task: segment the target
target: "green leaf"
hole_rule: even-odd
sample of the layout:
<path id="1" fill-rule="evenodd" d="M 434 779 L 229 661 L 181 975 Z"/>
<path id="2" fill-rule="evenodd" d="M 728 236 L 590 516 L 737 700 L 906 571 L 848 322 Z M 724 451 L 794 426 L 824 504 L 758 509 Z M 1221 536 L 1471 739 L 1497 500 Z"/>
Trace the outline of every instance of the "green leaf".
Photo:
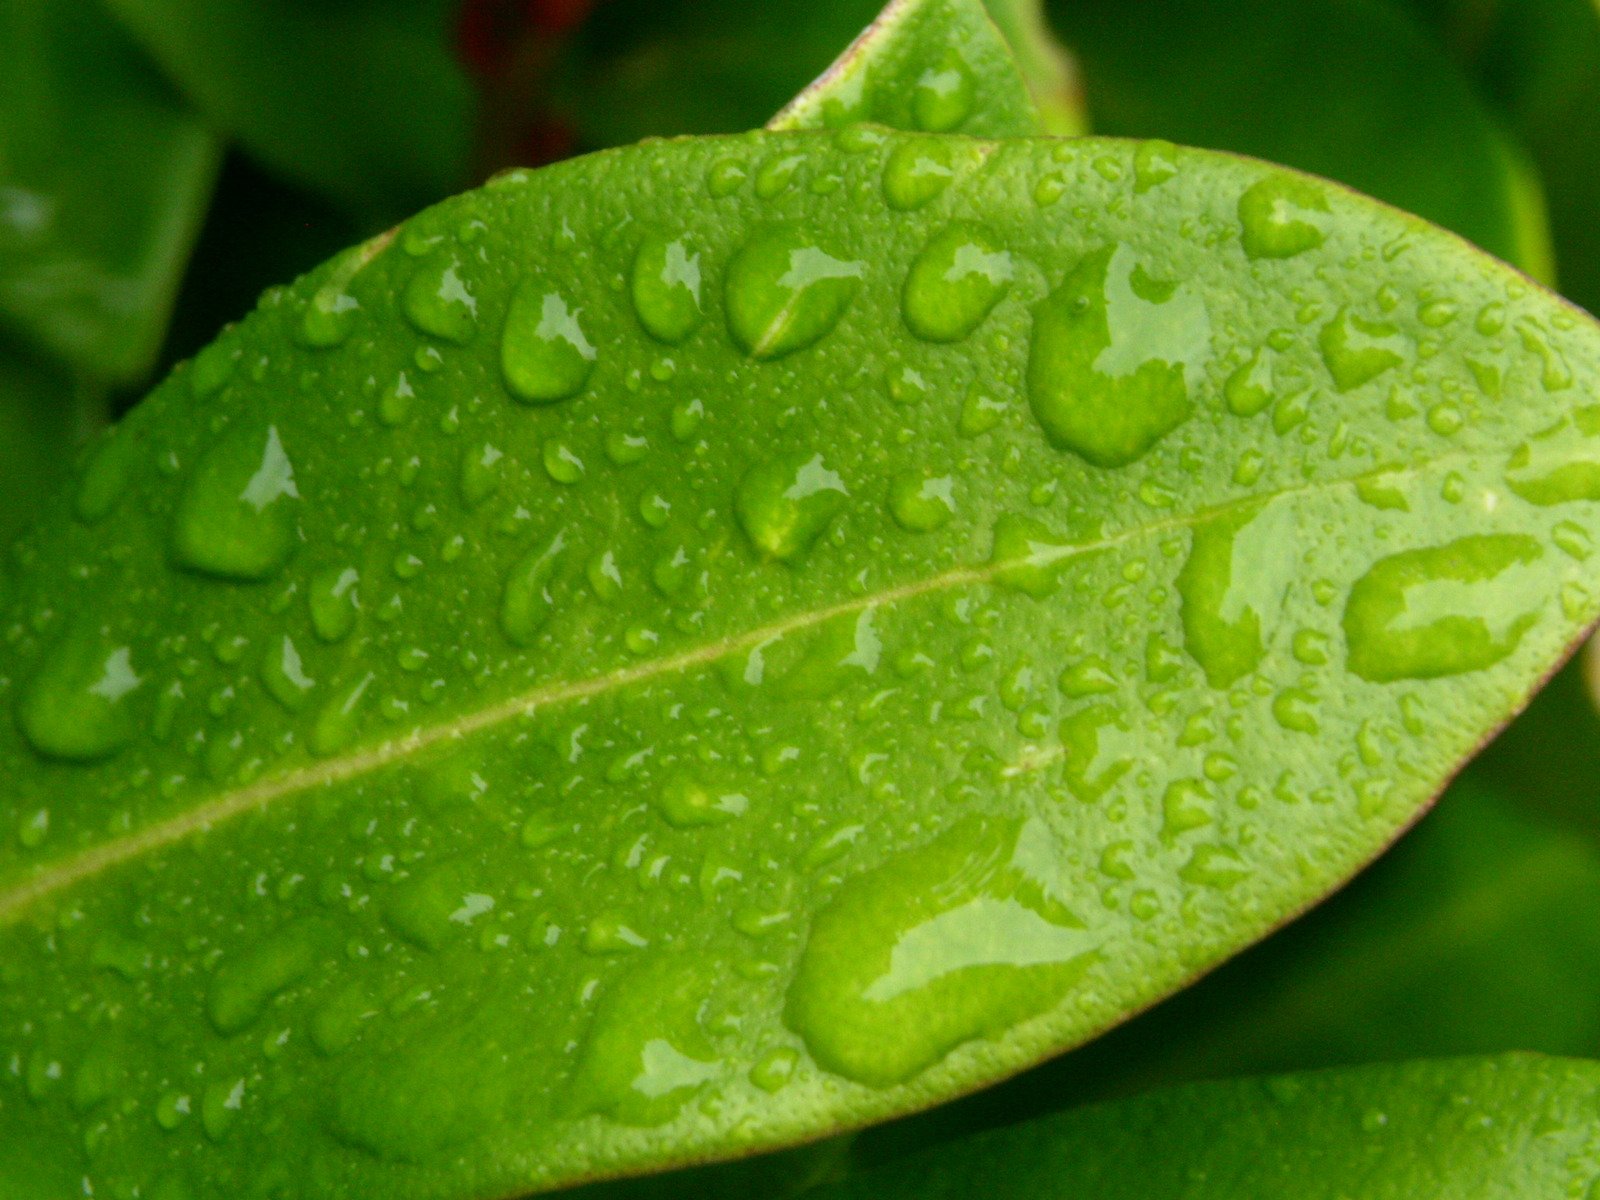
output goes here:
<path id="1" fill-rule="evenodd" d="M 626 144 L 648 135 L 740 132 L 763 124 L 835 57 L 839 48 L 878 16 L 880 0 L 771 0 L 758 6 L 735 0 L 663 5 L 654 0 L 612 0 L 597 11 L 582 40 L 568 115 L 590 146 Z M 1034 0 L 993 0 L 988 11 L 1007 36 L 1051 132 L 1082 132 L 1084 122 L 1068 57 L 1051 39 Z M 994 36 L 970 4 L 938 3 L 926 7 L 955 20 L 985 47 Z M 985 93 L 998 86 L 979 71 L 974 86 Z M 905 117 L 889 123 L 910 127 L 909 103 L 899 102 Z M 961 132 L 997 132 L 974 125 L 963 125 Z"/>
<path id="2" fill-rule="evenodd" d="M 0 339 L 0 466 L 0 549 L 5 547 L 41 505 L 45 496 L 65 480 L 67 468 L 89 411 L 96 406 L 72 381 L 31 354 Z"/>
<path id="3" fill-rule="evenodd" d="M 1344 1200 L 1454 1200 L 1458 1197 L 1552 1200 L 1583 1194 L 1594 1179 L 1600 1130 L 1593 1108 L 1600 1063 L 1528 1055 L 1380 1066 L 1193 1085 L 1058 1115 L 942 1147 L 887 1169 L 807 1193 L 808 1200 L 944 1199 L 982 1194 L 1001 1200 L 1046 1200 L 1093 1197 L 1097 1200 Z"/>
<path id="4" fill-rule="evenodd" d="M 277 293 L 142 404 L 21 544 L 0 608 L 0 771 L 0 1016 L 21 1073 L 0 1072 L 0 1184 L 25 1195 L 181 1173 L 208 1192 L 284 1186 L 400 1197 L 490 1195 L 751 1152 L 904 1112 L 1014 1072 L 1141 1009 L 1310 904 L 1386 846 L 1596 614 L 1587 567 L 1566 551 L 1600 522 L 1590 485 L 1600 328 L 1512 272 L 1416 219 L 1277 167 L 1159 144 L 1047 139 L 997 143 L 856 129 L 645 145 L 518 175 L 438 207 Z M 949 171 L 941 189 L 908 191 L 901 176 L 925 159 Z"/>
<path id="5" fill-rule="evenodd" d="M 470 86 L 451 53 L 448 30 L 453 6 L 445 0 L 408 0 L 404 3 L 301 3 L 296 0 L 104 0 L 206 116 L 282 177 L 331 197 L 377 227 L 460 188 L 466 182 L 471 150 L 473 102 Z"/>
<path id="6" fill-rule="evenodd" d="M 1536 275 L 1549 275 L 1548 237 L 1537 182 L 1520 147 L 1508 138 L 1463 75 L 1430 38 L 1385 0 L 1229 0 L 1173 0 L 1131 5 L 1121 0 L 1053 0 L 1049 13 L 1082 65 L 1089 107 L 1099 133 L 1171 139 L 1176 142 L 1242 152 L 1328 176 L 1445 226 Z"/>
<path id="7" fill-rule="evenodd" d="M 140 380 L 152 366 L 166 328 L 168 315 L 211 190 L 219 155 L 217 139 L 181 104 L 95 0 L 67 4 L 7 0 L 0 4 L 0 323 L 87 376 L 114 383 Z"/>
<path id="8" fill-rule="evenodd" d="M 965 0 L 894 0 L 838 60 L 767 124 L 778 131 L 843 126 L 864 121 L 905 130 L 939 133 L 958 131 L 980 137 L 1028 136 L 1044 132 L 1041 117 L 1009 47 L 981 5 Z"/>
<path id="9" fill-rule="evenodd" d="M 1600 5 L 1591 0 L 1410 0 L 1410 5 L 1434 25 L 1458 59 L 1464 63 L 1530 149 L 1544 181 L 1562 291 L 1592 311 L 1600 310 L 1600 233 L 1593 218 L 1600 196 L 1593 164 L 1600 153 Z"/>

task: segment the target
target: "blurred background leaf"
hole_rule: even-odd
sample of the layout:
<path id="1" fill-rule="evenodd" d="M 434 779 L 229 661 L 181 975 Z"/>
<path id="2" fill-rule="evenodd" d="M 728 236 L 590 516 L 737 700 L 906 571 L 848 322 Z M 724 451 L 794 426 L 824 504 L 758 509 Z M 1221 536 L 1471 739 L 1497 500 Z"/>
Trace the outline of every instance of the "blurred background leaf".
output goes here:
<path id="1" fill-rule="evenodd" d="M 111 7 L 201 113 L 277 175 L 339 202 L 371 229 L 397 220 L 469 184 L 475 102 L 468 76 L 453 54 L 454 0 L 109 0 Z"/>
<path id="2" fill-rule="evenodd" d="M 0 325 L 67 365 L 74 373 L 114 384 L 139 380 L 152 366 L 193 239 L 206 210 L 219 155 L 217 138 L 177 98 L 95 0 L 0 0 Z"/>
<path id="3" fill-rule="evenodd" d="M 1453 61 L 1421 27 L 1387 0 L 1168 0 L 1131 4 L 1123 0 L 1051 0 L 1048 12 L 1081 66 L 1091 123 L 1099 134 L 1148 137 L 1250 154 L 1331 177 L 1445 226 L 1539 277 L 1551 274 L 1547 233 L 1537 180 L 1524 152 L 1499 124 Z"/>
<path id="4" fill-rule="evenodd" d="M 0 546 L 5 546 L 19 530 L 39 498 L 65 477 L 74 446 L 84 438 L 102 398 L 92 385 L 81 383 L 6 336 L 0 334 Z"/>

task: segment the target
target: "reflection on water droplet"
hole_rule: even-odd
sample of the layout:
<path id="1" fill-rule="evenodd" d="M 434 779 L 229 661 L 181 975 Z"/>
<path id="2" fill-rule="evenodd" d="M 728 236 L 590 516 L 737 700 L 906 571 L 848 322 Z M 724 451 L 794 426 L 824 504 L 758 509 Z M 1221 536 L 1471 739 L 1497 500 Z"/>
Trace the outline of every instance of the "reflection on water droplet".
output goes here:
<path id="1" fill-rule="evenodd" d="M 633 303 L 641 324 L 651 336 L 669 345 L 679 345 L 695 331 L 704 316 L 701 300 L 702 276 L 700 253 L 685 236 L 670 240 L 652 235 L 642 243 L 634 260 L 631 281 Z"/>
<path id="2" fill-rule="evenodd" d="M 45 657 L 33 679 L 27 684 L 17 708 L 17 722 L 30 745 L 42 755 L 63 760 L 85 762 L 105 758 L 119 751 L 133 739 L 136 728 L 133 700 L 143 681 L 133 665 L 131 648 L 109 642 L 102 636 L 86 629 L 67 634 Z"/>
<path id="3" fill-rule="evenodd" d="M 753 546 L 764 556 L 783 561 L 794 561 L 810 549 L 845 505 L 848 494 L 841 477 L 827 467 L 821 454 L 772 461 L 752 467 L 740 482 L 735 495 L 735 507 L 739 522 Z"/>
<path id="4" fill-rule="evenodd" d="M 1244 249 L 1251 259 L 1282 259 L 1292 257 L 1321 246 L 1325 239 L 1324 228 L 1330 211 L 1325 189 L 1313 180 L 1281 172 L 1262 179 L 1244 192 L 1239 202 L 1238 213 L 1242 228 Z"/>
<path id="5" fill-rule="evenodd" d="M 1283 504 L 1255 507 L 1202 523 L 1195 528 L 1191 552 L 1177 579 L 1186 647 L 1205 672 L 1210 685 L 1217 688 L 1228 688 L 1258 667 L 1265 653 L 1266 623 L 1278 612 L 1294 570 L 1296 545 L 1290 506 Z"/>
<path id="6" fill-rule="evenodd" d="M 777 226 L 757 235 L 740 250 L 728 267 L 725 286 L 728 324 L 735 341 L 757 360 L 773 360 L 812 346 L 834 330 L 857 293 L 866 263 L 843 260 L 824 249 L 808 234 L 796 226 Z"/>
<path id="7" fill-rule="evenodd" d="M 891 483 L 889 495 L 889 506 L 894 519 L 905 529 L 915 532 L 932 532 L 948 524 L 955 512 L 954 491 L 954 478 L 950 476 L 930 477 L 920 472 L 908 472 L 896 477 Z"/>
<path id="8" fill-rule="evenodd" d="M 927 845 L 847 881 L 817 915 L 787 998 L 784 1017 L 824 1068 L 870 1086 L 885 1087 L 905 1082 L 972 1039 L 997 1037 L 1058 1005 L 1094 959 L 1095 943 L 1081 922 L 1055 899 L 1038 871 L 1054 862 L 1056 852 L 1042 824 L 967 819 Z"/>
<path id="9" fill-rule="evenodd" d="M 1537 619 L 1544 591 L 1532 567 L 1543 555 L 1539 541 L 1521 534 L 1470 536 L 1442 546 L 1400 553 L 1378 561 L 1353 587 L 1343 617 L 1351 670 L 1364 679 L 1377 682 L 1435 678 L 1484 669 L 1511 655 Z"/>
<path id="10" fill-rule="evenodd" d="M 884 171 L 883 184 L 886 201 L 890 207 L 900 211 L 913 211 L 926 205 L 945 191 L 954 177 L 953 156 L 949 143 L 930 139 L 916 139 L 902 142 L 889 154 Z"/>
<path id="11" fill-rule="evenodd" d="M 529 404 L 546 404 L 568 399 L 584 389 L 593 372 L 598 354 L 578 321 L 582 311 L 575 309 L 561 293 L 538 279 L 524 279 L 513 294 L 501 341 L 501 371 L 514 398 Z"/>
<path id="12" fill-rule="evenodd" d="M 1360 317 L 1345 309 L 1325 325 L 1319 337 L 1322 357 L 1340 393 L 1351 391 L 1375 379 L 1405 361 L 1406 341 L 1393 325 Z"/>
<path id="13" fill-rule="evenodd" d="M 990 235 L 976 225 L 962 224 L 947 227 L 931 240 L 912 265 L 903 293 L 903 314 L 908 327 L 918 338 L 937 343 L 954 342 L 968 337 L 1004 297 L 1016 272 L 1011 254 L 1001 248 Z"/>
<path id="14" fill-rule="evenodd" d="M 1199 368 L 1210 352 L 1210 321 L 1203 299 L 1187 285 L 1153 279 L 1125 247 L 1107 247 L 1086 257 L 1037 311 L 1028 371 L 1028 389 L 1033 411 L 1052 444 L 1104 468 L 1131 464 L 1192 415 L 1191 387 L 1197 385 Z"/>
<path id="15" fill-rule="evenodd" d="M 260 581 L 278 572 L 294 550 L 298 534 L 294 502 L 299 499 L 293 468 L 274 425 L 264 430 L 236 434 L 221 441 L 201 459 L 179 501 L 173 529 L 172 554 L 180 565 L 211 575 L 238 581 Z"/>

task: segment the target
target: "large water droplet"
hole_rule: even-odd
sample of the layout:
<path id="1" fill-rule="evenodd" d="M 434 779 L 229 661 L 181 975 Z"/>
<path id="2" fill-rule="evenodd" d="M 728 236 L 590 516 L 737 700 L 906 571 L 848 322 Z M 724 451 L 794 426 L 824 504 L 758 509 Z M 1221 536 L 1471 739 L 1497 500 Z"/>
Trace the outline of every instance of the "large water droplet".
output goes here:
<path id="1" fill-rule="evenodd" d="M 227 436 L 200 460 L 178 504 L 171 543 L 176 562 L 193 570 L 237 581 L 258 581 L 268 578 L 281 568 L 295 548 L 298 532 L 294 502 L 299 499 L 294 472 L 275 425 L 264 430 Z"/>
<path id="2" fill-rule="evenodd" d="M 517 399 L 532 404 L 553 403 L 577 395 L 588 383 L 598 355 L 579 323 L 580 310 L 574 309 L 561 293 L 537 279 L 526 279 L 516 288 L 507 316 L 501 344 L 501 371 L 510 390 Z"/>
<path id="3" fill-rule="evenodd" d="M 903 293 L 903 312 L 908 327 L 921 339 L 936 342 L 953 342 L 969 336 L 1007 293 L 1015 272 L 1012 256 L 981 228 L 967 223 L 949 226 L 934 237 L 912 265 Z"/>
<path id="4" fill-rule="evenodd" d="M 1406 341 L 1395 326 L 1361 317 L 1344 309 L 1325 325 L 1319 337 L 1322 356 L 1339 392 L 1349 392 L 1375 379 L 1405 361 Z"/>
<path id="5" fill-rule="evenodd" d="M 1284 259 L 1318 248 L 1325 239 L 1324 227 L 1330 210 L 1324 188 L 1312 180 L 1288 174 L 1275 174 L 1259 181 L 1244 192 L 1239 202 L 1238 213 L 1242 228 L 1244 249 L 1251 259 Z"/>
<path id="6" fill-rule="evenodd" d="M 755 548 L 766 557 L 787 561 L 797 559 L 810 549 L 845 505 L 848 492 L 840 476 L 827 467 L 821 454 L 776 460 L 751 467 L 738 486 L 734 502 L 740 525 Z"/>
<path id="7" fill-rule="evenodd" d="M 396 887 L 382 901 L 383 916 L 395 930 L 418 946 L 431 951 L 441 950 L 453 938 L 461 935 L 480 918 L 493 911 L 496 901 L 477 884 L 477 870 L 465 860 L 455 860 L 439 865 Z"/>
<path id="8" fill-rule="evenodd" d="M 436 253 L 424 261 L 407 282 L 400 299 L 400 306 L 408 321 L 420 332 L 459 345 L 467 343 L 476 331 L 477 300 L 463 279 L 460 262 L 451 254 Z"/>
<path id="9" fill-rule="evenodd" d="M 1531 503 L 1548 506 L 1580 501 L 1600 501 L 1600 407 L 1577 408 L 1564 420 L 1517 449 L 1507 463 L 1507 483 L 1513 492 Z"/>
<path id="10" fill-rule="evenodd" d="M 1197 525 L 1190 554 L 1177 579 L 1186 647 L 1205 672 L 1211 686 L 1225 689 L 1258 667 L 1264 655 L 1268 621 L 1278 613 L 1295 565 L 1297 544 L 1289 505 L 1255 506 Z"/>
<path id="11" fill-rule="evenodd" d="M 913 120 L 919 129 L 933 133 L 942 133 L 954 130 L 964 123 L 972 113 L 976 97 L 976 84 L 971 70 L 957 52 L 952 49 L 945 54 L 938 64 L 925 70 L 913 85 L 911 100 Z"/>
<path id="12" fill-rule="evenodd" d="M 92 761 L 110 756 L 130 742 L 137 731 L 132 701 L 142 681 L 132 662 L 130 647 L 113 644 L 92 631 L 81 630 L 70 633 L 49 652 L 26 688 L 17 709 L 18 724 L 33 749 L 49 757 L 71 761 Z"/>
<path id="13" fill-rule="evenodd" d="M 1102 467 L 1119 467 L 1135 461 L 1192 414 L 1191 387 L 1198 383 L 1199 367 L 1209 353 L 1210 321 L 1203 299 L 1186 285 L 1153 279 L 1125 247 L 1107 247 L 1088 256 L 1038 309 L 1028 372 L 1028 389 L 1033 410 L 1051 443 Z"/>
<path id="14" fill-rule="evenodd" d="M 633 264 L 631 286 L 634 307 L 642 325 L 651 336 L 670 345 L 680 344 L 691 335 L 703 320 L 701 254 L 686 237 L 669 239 L 652 235 L 641 244 Z"/>
<path id="15" fill-rule="evenodd" d="M 581 1046 L 565 1107 L 573 1114 L 599 1113 L 623 1124 L 638 1127 L 657 1127 L 674 1119 L 694 1095 L 724 1071 L 699 1024 L 698 1014 L 712 981 L 703 965 L 670 957 L 649 962 L 615 982 L 601 996 Z"/>
<path id="16" fill-rule="evenodd" d="M 811 346 L 831 332 L 841 320 L 859 288 L 865 263 L 844 260 L 822 248 L 813 237 L 794 225 L 772 227 L 752 239 L 737 254 L 728 267 L 725 288 L 729 328 L 735 340 L 750 356 L 762 360 L 776 359 Z"/>
<path id="17" fill-rule="evenodd" d="M 549 589 L 561 556 L 566 546 L 565 534 L 557 534 L 550 542 L 527 553 L 512 569 L 507 578 L 502 599 L 500 618 L 502 630 L 510 641 L 521 648 L 532 645 L 553 612 L 554 600 Z"/>
<path id="18" fill-rule="evenodd" d="M 1530 536 L 1504 534 L 1467 537 L 1442 546 L 1404 552 L 1380 560 L 1353 586 L 1343 617 L 1351 670 L 1364 679 L 1379 682 L 1449 676 L 1486 668 L 1511 655 L 1535 620 L 1545 591 L 1532 567 L 1542 557 L 1542 545 Z"/>
<path id="19" fill-rule="evenodd" d="M 819 1065 L 849 1078 L 878 1088 L 903 1083 L 972 1039 L 998 1036 L 1059 1004 L 1093 959 L 1096 945 L 1080 921 L 1055 898 L 1033 864 L 1051 862 L 1055 856 L 1042 825 L 968 819 L 925 846 L 846 882 L 816 918 L 787 998 L 785 1020 L 803 1038 Z"/>
<path id="20" fill-rule="evenodd" d="M 274 997 L 311 972 L 322 958 L 323 932 L 314 922 L 302 920 L 286 926 L 246 951 L 224 957 L 211 979 L 207 993 L 207 1013 L 218 1032 L 228 1036 L 240 1032 L 256 1022 Z"/>
<path id="21" fill-rule="evenodd" d="M 930 139 L 917 139 L 902 142 L 891 152 L 886 162 L 883 179 L 885 198 L 890 207 L 900 211 L 913 211 L 926 205 L 945 191 L 954 177 L 952 149 L 948 142 Z"/>

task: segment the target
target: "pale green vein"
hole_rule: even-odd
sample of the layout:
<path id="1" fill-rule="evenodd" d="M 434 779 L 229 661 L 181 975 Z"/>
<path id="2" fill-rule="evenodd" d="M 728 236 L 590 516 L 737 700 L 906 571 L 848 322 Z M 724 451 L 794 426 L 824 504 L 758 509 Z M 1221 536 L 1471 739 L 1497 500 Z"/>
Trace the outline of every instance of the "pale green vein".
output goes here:
<path id="1" fill-rule="evenodd" d="M 206 832 L 239 816 L 266 809 L 281 799 L 363 777 L 438 747 L 555 706 L 578 702 L 662 677 L 709 666 L 724 658 L 751 651 L 764 643 L 869 609 L 899 604 L 948 590 L 991 582 L 1004 573 L 1027 567 L 1049 567 L 1144 539 L 1187 529 L 1258 504 L 1357 486 L 1369 478 L 1407 479 L 1465 456 L 1459 451 L 1406 469 L 1381 468 L 1349 478 L 1316 482 L 1234 500 L 1186 515 L 1174 516 L 1083 541 L 1054 545 L 1029 556 L 954 570 L 819 609 L 808 611 L 673 655 L 575 681 L 547 683 L 483 709 L 431 726 L 424 726 L 340 758 L 329 759 L 253 783 L 113 842 L 108 842 L 39 869 L 37 873 L 0 893 L 0 928 L 18 922 L 32 906 L 101 873 Z"/>

